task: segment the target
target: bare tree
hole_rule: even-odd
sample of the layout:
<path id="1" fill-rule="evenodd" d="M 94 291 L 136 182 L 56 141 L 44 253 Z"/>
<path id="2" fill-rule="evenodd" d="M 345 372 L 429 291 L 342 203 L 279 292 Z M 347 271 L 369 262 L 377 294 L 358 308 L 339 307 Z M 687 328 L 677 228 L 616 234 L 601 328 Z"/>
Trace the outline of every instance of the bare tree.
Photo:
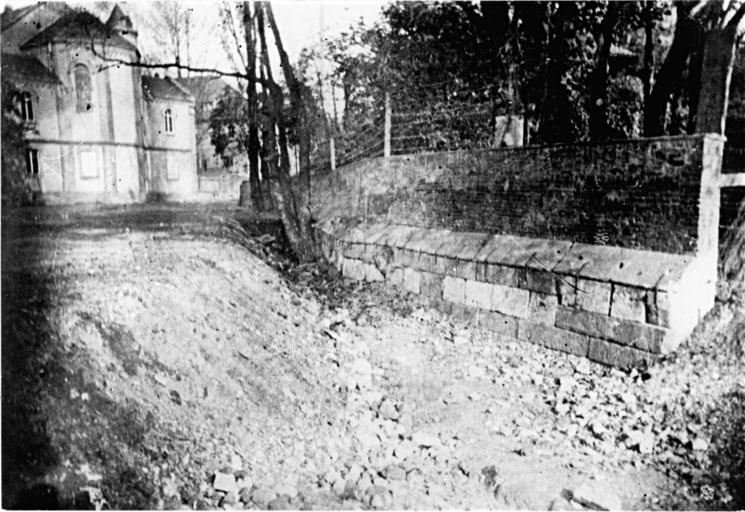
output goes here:
<path id="1" fill-rule="evenodd" d="M 270 180 L 270 190 L 279 210 L 288 240 L 299 262 L 313 261 L 317 258 L 318 252 L 313 233 L 307 200 L 293 190 L 290 178 L 290 165 L 287 133 L 288 120 L 285 114 L 283 91 L 273 78 L 265 32 L 265 13 L 269 19 L 285 77 L 290 93 L 291 102 L 290 119 L 301 131 L 306 129 L 301 111 L 304 111 L 302 93 L 283 47 L 278 28 L 270 7 L 267 2 L 257 2 L 257 26 L 261 51 L 261 80 L 263 93 L 262 140 L 262 149 Z"/>
<path id="2" fill-rule="evenodd" d="M 245 147 L 249 164 L 249 177 L 252 205 L 258 211 L 264 210 L 266 206 L 261 185 L 260 158 L 260 151 L 257 86 L 256 17 L 252 7 L 253 2 L 245 1 L 239 4 L 234 2 L 224 1 L 220 6 L 219 18 L 221 27 L 220 36 L 223 48 L 236 69 L 242 69 L 246 79 L 240 81 L 245 84 L 248 117 Z"/>
<path id="3" fill-rule="evenodd" d="M 195 35 L 204 29 L 204 25 L 194 14 L 193 8 L 184 3 L 173 1 L 157 1 L 152 3 L 152 9 L 153 15 L 151 21 L 154 36 L 164 55 L 174 59 L 177 64 L 176 70 L 179 78 L 182 78 L 182 70 L 187 70 L 194 62 L 192 50 L 192 41 Z"/>

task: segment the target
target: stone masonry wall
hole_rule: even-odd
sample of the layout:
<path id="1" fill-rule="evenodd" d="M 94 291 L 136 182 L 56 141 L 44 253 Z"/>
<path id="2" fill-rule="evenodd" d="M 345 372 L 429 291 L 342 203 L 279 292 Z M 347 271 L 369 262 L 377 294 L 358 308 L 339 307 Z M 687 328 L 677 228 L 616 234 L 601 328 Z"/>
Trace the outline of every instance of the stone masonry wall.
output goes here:
<path id="1" fill-rule="evenodd" d="M 684 254 L 706 251 L 713 247 L 708 235 L 717 224 L 702 226 L 701 221 L 711 222 L 718 209 L 718 187 L 712 186 L 721 167 L 723 139 L 712 135 L 702 135 L 619 141 L 593 145 L 568 145 L 523 147 L 396 156 L 363 160 L 327 175 L 314 177 L 312 198 L 326 209 L 320 217 L 331 215 L 421 227 L 525 236 Z"/>
<path id="2" fill-rule="evenodd" d="M 431 297 L 440 308 L 500 333 L 616 366 L 627 367 L 650 361 L 676 348 L 714 303 L 716 281 L 720 174 L 723 139 L 709 135 L 616 142 L 593 146 L 528 147 L 369 159 L 313 179 L 311 194 L 323 253 L 349 278 L 384 282 Z"/>
<path id="3" fill-rule="evenodd" d="M 335 229 L 333 222 L 327 221 L 318 226 L 324 254 L 348 277 L 359 280 L 379 281 L 430 297 L 440 309 L 500 334 L 581 356 L 606 364 L 624 368 L 646 364 L 675 349 L 713 305 L 715 280 L 706 279 L 705 260 L 691 256 L 656 253 L 652 259 L 646 251 L 508 236 L 435 230 L 385 224 L 357 224 Z"/>

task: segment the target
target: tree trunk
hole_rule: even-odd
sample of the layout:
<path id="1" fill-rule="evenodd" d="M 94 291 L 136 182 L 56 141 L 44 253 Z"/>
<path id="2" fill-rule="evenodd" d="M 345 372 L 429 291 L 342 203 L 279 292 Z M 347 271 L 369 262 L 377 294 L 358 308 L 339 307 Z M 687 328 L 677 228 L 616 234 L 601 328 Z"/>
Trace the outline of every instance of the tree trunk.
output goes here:
<path id="1" fill-rule="evenodd" d="M 310 249 L 311 255 L 313 259 L 321 253 L 317 249 L 311 224 L 311 214 L 310 210 L 311 196 L 310 153 L 311 146 L 310 141 L 310 125 L 308 113 L 304 104 L 303 85 L 297 80 L 282 42 L 270 2 L 263 2 L 278 51 L 283 72 L 290 94 L 291 115 L 290 126 L 297 131 L 299 142 L 299 150 L 300 172 L 304 182 L 305 194 L 297 198 L 296 214 L 298 218 L 300 231 Z M 284 113 L 280 111 L 280 121 Z M 286 125 L 285 121 L 281 121 L 280 125 Z M 289 166 L 286 174 L 289 178 Z M 292 195 L 292 190 L 288 189 Z"/>
<path id="2" fill-rule="evenodd" d="M 701 77 L 701 84 L 700 99 L 697 110 L 696 133 L 714 133 L 724 135 L 731 77 L 736 55 L 737 29 L 740 22 L 745 15 L 745 5 L 742 5 L 735 16 L 725 28 L 713 30 L 708 34 L 704 45 L 703 66 Z"/>
<path id="3" fill-rule="evenodd" d="M 649 100 L 645 105 L 644 118 L 644 136 L 649 137 L 664 135 L 667 110 L 671 95 L 679 85 L 684 73 L 689 55 L 691 51 L 695 26 L 695 22 L 688 17 L 690 7 L 682 2 L 676 2 L 677 19 L 673 41 L 664 63 L 658 73 Z"/>
<path id="4" fill-rule="evenodd" d="M 654 2 L 647 2 L 644 12 L 644 19 L 645 39 L 644 56 L 642 76 L 643 84 L 643 106 L 649 105 L 652 89 L 652 82 L 655 64 L 654 51 L 654 25 L 653 12 Z"/>
<path id="5" fill-rule="evenodd" d="M 256 44 L 254 19 L 251 13 L 251 2 L 245 1 L 243 5 L 243 21 L 247 51 L 247 71 L 248 77 L 247 82 L 248 120 L 248 146 L 249 178 L 251 190 L 251 197 L 255 210 L 260 211 L 265 209 L 259 174 L 259 158 L 260 148 L 258 114 L 258 98 L 256 88 Z"/>
<path id="6" fill-rule="evenodd" d="M 539 125 L 541 141 L 545 143 L 558 143 L 575 142 L 578 136 L 576 128 L 573 124 L 572 105 L 567 88 L 562 82 L 563 75 L 569 66 L 568 57 L 569 53 L 565 33 L 568 28 L 565 21 L 571 16 L 571 10 L 575 6 L 570 2 L 557 2 L 556 10 L 548 20 L 554 24 L 554 31 L 547 35 L 547 62 L 545 68 L 545 83 Z"/>
<path id="7" fill-rule="evenodd" d="M 687 90 L 689 111 L 686 126 L 687 132 L 690 134 L 695 132 L 697 117 L 697 111 L 700 97 L 704 52 L 704 46 L 706 38 L 702 30 L 697 29 L 693 35 L 694 39 L 690 56 L 688 68 Z"/>
<path id="8" fill-rule="evenodd" d="M 589 113 L 590 137 L 594 140 L 606 140 L 609 136 L 609 130 L 607 122 L 607 85 L 609 61 L 614 29 L 621 4 L 617 2 L 609 2 L 603 21 L 599 29 L 595 34 L 595 39 L 597 46 L 595 58 L 595 66 L 592 76 L 590 87 L 590 98 Z"/>
<path id="9" fill-rule="evenodd" d="M 266 2 L 257 2 L 257 19 L 262 61 L 262 86 L 264 90 L 264 121 L 262 125 L 263 151 L 269 179 L 271 194 L 275 201 L 280 214 L 288 241 L 297 259 L 302 263 L 313 261 L 319 257 L 311 223 L 310 212 L 307 205 L 299 202 L 291 184 L 286 131 L 287 125 L 283 110 L 284 98 L 281 88 L 275 83 L 272 76 L 264 30 L 264 11 L 269 15 L 270 22 L 272 22 L 271 9 Z M 282 55 L 281 43 L 276 25 L 272 23 L 275 40 Z M 277 150 L 278 146 L 277 131 L 279 132 L 280 156 L 278 160 Z M 288 57 L 284 53 L 284 61 Z"/>

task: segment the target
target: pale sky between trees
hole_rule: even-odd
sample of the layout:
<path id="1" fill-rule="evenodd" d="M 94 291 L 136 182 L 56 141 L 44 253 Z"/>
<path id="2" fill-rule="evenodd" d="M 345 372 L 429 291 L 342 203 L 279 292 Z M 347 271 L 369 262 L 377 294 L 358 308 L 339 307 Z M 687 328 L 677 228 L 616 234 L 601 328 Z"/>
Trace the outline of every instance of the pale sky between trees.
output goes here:
<path id="1" fill-rule="evenodd" d="M 319 41 L 322 27 L 326 37 L 332 37 L 347 29 L 361 18 L 370 25 L 379 19 L 382 6 L 386 4 L 386 0 L 322 0 L 282 0 L 271 2 L 286 49 L 292 61 L 296 61 L 303 47 L 310 46 Z M 205 28 L 193 38 L 195 64 L 213 65 L 222 68 L 230 67 L 220 43 L 218 11 L 220 4 L 219 0 L 198 0 L 178 2 L 194 8 L 197 20 L 204 21 Z M 146 17 L 152 3 L 148 0 L 132 0 L 121 3 L 125 9 L 136 20 Z M 152 43 L 152 34 L 148 33 L 148 27 L 138 26 L 141 49 Z M 92 1 L 77 1 L 71 0 L 70 5 L 87 7 L 97 15 L 106 16 Z M 35 3 L 35 1 L 23 0 L 19 1 L 0 1 L 0 10 L 6 5 L 16 8 Z"/>

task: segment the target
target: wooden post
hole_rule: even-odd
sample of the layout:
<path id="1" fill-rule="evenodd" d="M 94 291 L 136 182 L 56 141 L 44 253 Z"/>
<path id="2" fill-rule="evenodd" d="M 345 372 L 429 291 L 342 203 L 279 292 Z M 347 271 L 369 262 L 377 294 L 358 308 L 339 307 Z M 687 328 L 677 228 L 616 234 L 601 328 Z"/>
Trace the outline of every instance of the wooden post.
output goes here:
<path id="1" fill-rule="evenodd" d="M 387 158 L 391 156 L 391 113 L 390 94 L 386 91 L 385 98 L 385 109 L 384 132 L 384 157 Z"/>
<path id="2" fill-rule="evenodd" d="M 334 171 L 336 170 L 335 146 L 335 141 L 333 137 L 332 136 L 329 140 L 330 160 L 331 170 Z"/>

